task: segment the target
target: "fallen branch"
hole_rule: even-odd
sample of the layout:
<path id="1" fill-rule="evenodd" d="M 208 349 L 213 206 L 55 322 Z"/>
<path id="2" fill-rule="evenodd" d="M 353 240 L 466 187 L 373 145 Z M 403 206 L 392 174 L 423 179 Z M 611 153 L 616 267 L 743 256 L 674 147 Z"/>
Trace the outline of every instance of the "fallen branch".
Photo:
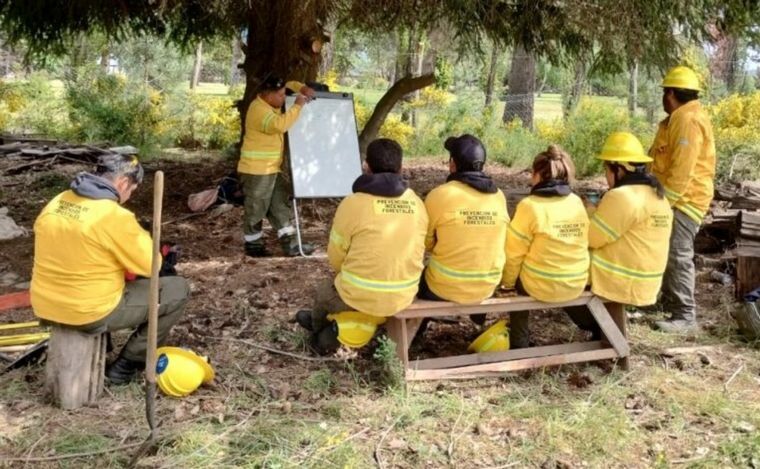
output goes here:
<path id="1" fill-rule="evenodd" d="M 88 457 L 102 454 L 115 452 L 136 447 L 141 445 L 144 443 L 140 442 L 115 447 L 87 452 L 75 453 L 71 453 L 60 455 L 45 457 L 8 458 L 3 458 L 3 461 L 10 462 L 36 462 L 55 461 L 67 459 Z"/>
<path id="2" fill-rule="evenodd" d="M 241 343 L 275 354 L 286 356 L 297 359 L 315 362 L 340 362 L 345 360 L 335 357 L 315 357 L 289 352 L 264 345 L 257 344 L 253 342 L 241 339 L 209 336 L 211 337 L 204 337 L 207 339 L 221 341 L 227 341 Z"/>
<path id="3" fill-rule="evenodd" d="M 678 355 L 685 354 L 698 353 L 708 351 L 713 351 L 715 348 L 715 346 L 695 346 L 691 347 L 677 347 L 664 349 L 658 353 L 661 355 L 668 357 L 672 357 Z"/>
<path id="4" fill-rule="evenodd" d="M 382 469 L 384 468 L 384 464 L 382 460 L 380 451 L 382 444 L 392 429 L 397 425 L 401 418 L 400 415 L 384 432 L 381 437 L 376 446 L 373 453 L 374 458 L 379 467 Z"/>
<path id="5" fill-rule="evenodd" d="M 724 392 L 728 392 L 728 387 L 730 384 L 743 369 L 744 369 L 745 365 L 746 364 L 742 363 L 731 376 L 724 384 L 723 389 L 724 387 Z"/>

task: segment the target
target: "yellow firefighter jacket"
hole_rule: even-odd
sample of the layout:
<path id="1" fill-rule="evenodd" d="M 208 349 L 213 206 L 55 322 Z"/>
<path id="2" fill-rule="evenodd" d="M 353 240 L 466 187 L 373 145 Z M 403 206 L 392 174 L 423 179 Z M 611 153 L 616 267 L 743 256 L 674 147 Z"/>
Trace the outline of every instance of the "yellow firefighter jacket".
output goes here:
<path id="1" fill-rule="evenodd" d="M 505 260 L 504 246 L 508 219 L 506 199 L 500 190 L 495 193 L 483 193 L 459 181 L 451 181 L 432 190 L 425 200 L 429 221 L 425 248 L 432 253 L 425 275 L 427 284 L 432 292 L 443 299 L 459 303 L 477 303 L 491 296 L 499 282 Z"/>
<path id="2" fill-rule="evenodd" d="M 583 291 L 587 282 L 589 265 L 588 236 L 589 220 L 581 199 L 574 194 L 564 196 L 547 197 L 534 195 L 528 196 L 518 204 L 515 215 L 509 225 L 506 241 L 506 262 L 501 283 L 508 288 L 513 288 L 519 276 L 524 289 L 533 297 L 543 302 L 559 302 L 571 300 L 579 296 Z"/>
<path id="3" fill-rule="evenodd" d="M 674 208 L 680 210 L 699 224 L 708 210 L 713 196 L 713 182 L 715 174 L 716 156 L 712 126 L 707 115 L 698 101 L 690 101 L 677 109 L 667 118 L 660 123 L 654 142 L 650 150 L 650 156 L 653 157 L 652 172 L 664 186 L 667 199 Z"/>
<path id="4" fill-rule="evenodd" d="M 424 243 L 428 220 L 423 203 L 411 189 L 407 189 L 400 197 L 382 197 L 364 193 L 355 193 L 345 198 L 338 207 L 333 223 L 328 248 L 328 257 L 331 265 L 337 273 L 334 284 L 342 300 L 358 311 L 369 315 L 385 317 L 393 315 L 409 306 L 415 298 L 421 273 L 423 269 Z"/>
<path id="5" fill-rule="evenodd" d="M 82 197 L 69 190 L 58 195 L 44 208 L 34 224 L 35 240 L 34 262 L 31 286 L 31 302 L 36 316 L 61 324 L 80 325 L 95 322 L 110 313 L 120 302 L 125 285 L 124 274 L 128 271 L 146 277 L 150 276 L 152 260 L 152 238 L 138 223 L 133 213 L 112 200 L 96 200 Z"/>
<path id="6" fill-rule="evenodd" d="M 589 245 L 591 249 L 591 275 L 592 291 L 599 296 L 624 304 L 642 306 L 655 304 L 667 262 L 672 221 L 672 211 L 667 200 L 658 198 L 654 189 L 646 185 L 625 185 L 613 189 L 605 194 L 591 218 L 589 233 Z"/>
<path id="7" fill-rule="evenodd" d="M 246 116 L 245 131 L 237 171 L 244 174 L 261 175 L 274 174 L 280 171 L 283 159 L 284 135 L 299 117 L 302 107 L 298 105 L 292 105 L 284 114 L 281 110 L 272 107 L 260 97 L 256 97 L 249 106 Z M 286 84 L 287 88 L 297 92 L 304 84 L 292 81 Z"/>

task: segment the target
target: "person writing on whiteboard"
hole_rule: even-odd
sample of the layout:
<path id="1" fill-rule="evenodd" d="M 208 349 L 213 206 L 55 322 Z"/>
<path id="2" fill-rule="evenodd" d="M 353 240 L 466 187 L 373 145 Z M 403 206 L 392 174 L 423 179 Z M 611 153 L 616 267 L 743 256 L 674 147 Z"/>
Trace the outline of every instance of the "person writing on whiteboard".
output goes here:
<path id="1" fill-rule="evenodd" d="M 389 139 L 376 139 L 368 146 L 364 172 L 353 184 L 353 194 L 345 198 L 338 207 L 333 221 L 328 248 L 329 263 L 337 275 L 318 285 L 312 310 L 301 310 L 296 315 L 296 321 L 312 334 L 311 344 L 320 354 L 334 352 L 341 344 L 355 348 L 362 347 L 371 340 L 378 325 L 410 305 L 414 300 L 423 266 L 424 244 L 428 220 L 423 202 L 408 186 L 401 176 L 402 150 L 398 143 Z"/>
<path id="2" fill-rule="evenodd" d="M 244 208 L 244 229 L 245 252 L 247 256 L 260 257 L 268 255 L 264 244 L 263 219 L 266 217 L 276 232 L 285 256 L 294 256 L 299 254 L 295 229 L 291 223 L 291 211 L 289 201 L 289 192 L 281 173 L 284 148 L 284 135 L 299 117 L 302 107 L 314 97 L 314 89 L 297 82 L 286 82 L 278 77 L 270 75 L 262 83 L 258 95 L 250 105 L 246 115 L 245 130 L 239 163 L 237 168 L 245 197 Z M 281 111 L 285 101 L 286 88 L 299 93 L 296 97 L 294 105 L 285 112 Z M 310 254 L 315 250 L 312 245 L 302 244 L 303 253 Z"/>

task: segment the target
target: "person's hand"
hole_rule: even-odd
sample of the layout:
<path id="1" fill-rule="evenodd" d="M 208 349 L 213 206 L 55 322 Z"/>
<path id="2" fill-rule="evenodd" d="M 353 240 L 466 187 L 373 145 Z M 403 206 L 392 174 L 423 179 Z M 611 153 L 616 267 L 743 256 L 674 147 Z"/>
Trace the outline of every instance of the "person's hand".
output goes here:
<path id="1" fill-rule="evenodd" d="M 308 98 L 305 95 L 301 94 L 297 94 L 295 100 L 295 105 L 302 106 L 303 106 L 308 102 Z"/>
<path id="2" fill-rule="evenodd" d="M 308 86 L 304 85 L 299 91 L 299 93 L 307 97 L 307 102 L 312 100 L 316 97 L 315 90 L 312 88 Z"/>

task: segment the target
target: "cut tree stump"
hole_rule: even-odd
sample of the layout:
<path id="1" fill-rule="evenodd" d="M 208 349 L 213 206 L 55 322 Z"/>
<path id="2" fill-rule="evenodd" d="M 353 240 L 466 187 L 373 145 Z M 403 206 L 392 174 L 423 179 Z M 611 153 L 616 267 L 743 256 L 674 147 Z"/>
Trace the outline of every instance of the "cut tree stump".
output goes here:
<path id="1" fill-rule="evenodd" d="M 63 409 L 75 409 L 85 405 L 90 405 L 95 403 L 103 389 L 106 358 L 106 333 L 88 334 L 72 329 L 54 325 L 51 329 L 46 368 L 46 381 L 47 389 L 56 404 Z"/>

